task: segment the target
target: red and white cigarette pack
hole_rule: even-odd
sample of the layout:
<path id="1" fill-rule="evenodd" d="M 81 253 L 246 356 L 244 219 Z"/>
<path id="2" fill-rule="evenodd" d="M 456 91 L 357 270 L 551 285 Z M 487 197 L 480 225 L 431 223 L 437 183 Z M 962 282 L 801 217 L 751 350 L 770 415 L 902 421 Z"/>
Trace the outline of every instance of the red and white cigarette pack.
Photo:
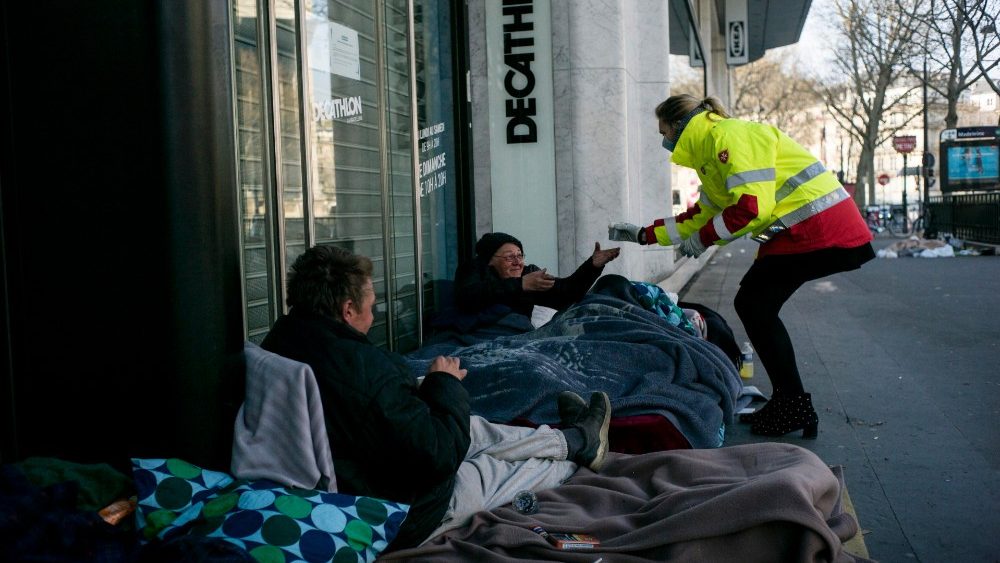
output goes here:
<path id="1" fill-rule="evenodd" d="M 548 532 L 538 526 L 532 529 L 557 548 L 563 550 L 581 550 L 594 549 L 600 545 L 600 541 L 595 537 L 589 534 L 558 532 Z"/>

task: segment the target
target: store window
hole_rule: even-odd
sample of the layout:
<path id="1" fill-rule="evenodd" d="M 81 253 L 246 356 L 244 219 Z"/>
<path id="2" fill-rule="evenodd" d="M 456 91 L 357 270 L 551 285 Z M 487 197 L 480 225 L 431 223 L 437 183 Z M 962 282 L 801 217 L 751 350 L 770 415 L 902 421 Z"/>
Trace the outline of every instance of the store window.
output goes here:
<path id="1" fill-rule="evenodd" d="M 670 94 L 688 94 L 701 98 L 705 96 L 707 90 L 706 73 L 707 69 L 696 22 L 689 0 L 670 0 L 670 52 L 669 59 L 671 83 Z"/>
<path id="2" fill-rule="evenodd" d="M 261 57 L 259 52 L 260 38 L 260 21 L 256 0 L 233 0 L 233 39 L 234 81 L 237 127 L 238 172 L 245 314 L 245 326 L 248 340 L 260 343 L 275 318 L 274 255 L 267 246 L 274 233 L 267 217 L 275 202 L 270 200 L 270 159 L 265 156 L 266 151 L 265 140 L 267 136 Z"/>
<path id="3" fill-rule="evenodd" d="M 384 139 L 382 79 L 379 72 L 382 56 L 379 51 L 379 32 L 375 2 L 339 2 L 323 0 L 307 0 L 305 4 L 308 56 L 309 88 L 306 99 L 311 112 L 309 142 L 311 161 L 311 194 L 317 244 L 334 244 L 371 258 L 374 267 L 373 278 L 376 296 L 376 316 L 369 337 L 374 343 L 385 344 L 389 334 L 387 315 L 387 283 L 386 194 Z"/>
<path id="4" fill-rule="evenodd" d="M 455 24 L 466 16 L 449 0 L 418 0 L 414 2 L 414 21 L 418 149 L 419 169 L 418 188 L 420 216 L 418 248 L 421 256 L 422 304 L 425 322 L 452 302 L 449 280 L 453 278 L 459 259 L 458 242 L 465 237 L 468 224 L 473 222 L 469 212 L 463 215 L 463 183 L 468 190 L 467 181 L 463 182 L 461 141 L 463 129 L 469 126 L 460 118 L 463 108 L 467 107 L 464 92 L 464 74 L 462 61 L 465 42 Z"/>
<path id="5" fill-rule="evenodd" d="M 444 303 L 434 282 L 451 277 L 457 262 L 458 185 L 454 102 L 453 15 L 448 1 L 279 0 L 233 0 L 235 68 L 247 338 L 259 342 L 282 311 L 286 268 L 311 244 L 334 244 L 371 258 L 376 296 L 375 321 L 368 336 L 374 343 L 405 352 L 420 345 L 423 321 Z"/>

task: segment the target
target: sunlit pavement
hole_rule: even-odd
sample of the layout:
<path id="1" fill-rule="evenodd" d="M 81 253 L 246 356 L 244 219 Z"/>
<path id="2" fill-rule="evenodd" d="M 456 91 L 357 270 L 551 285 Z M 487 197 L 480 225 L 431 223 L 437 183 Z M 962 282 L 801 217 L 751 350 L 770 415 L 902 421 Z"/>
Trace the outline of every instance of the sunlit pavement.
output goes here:
<path id="1" fill-rule="evenodd" d="M 800 372 L 820 417 L 818 440 L 803 440 L 797 431 L 777 440 L 809 448 L 830 465 L 842 465 L 870 557 L 883 562 L 1000 562 L 1000 256 L 972 257 L 875 259 L 858 271 L 844 273 L 805 284 L 784 307 L 781 315 L 795 345 Z M 746 335 L 732 305 L 741 278 L 751 264 L 757 243 L 741 240 L 720 249 L 681 292 L 681 298 L 713 307 L 726 318 L 741 344 Z M 726 446 L 774 439 L 750 435 L 748 425 L 737 423 L 727 429 Z M 746 382 L 770 394 L 766 371 L 757 359 L 754 378 Z M 881 234 L 875 243 L 876 250 L 899 240 Z"/>

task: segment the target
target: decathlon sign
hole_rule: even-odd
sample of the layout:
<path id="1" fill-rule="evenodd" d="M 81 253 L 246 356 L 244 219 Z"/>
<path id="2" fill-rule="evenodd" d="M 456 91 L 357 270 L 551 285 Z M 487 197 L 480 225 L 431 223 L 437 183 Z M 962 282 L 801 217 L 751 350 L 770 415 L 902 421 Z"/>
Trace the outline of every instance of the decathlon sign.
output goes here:
<path id="1" fill-rule="evenodd" d="M 551 13 L 551 0 L 490 0 L 485 3 L 485 15 L 489 108 L 489 151 L 493 231 L 518 232 L 518 238 L 532 248 L 532 257 L 542 264 L 558 264 L 556 223 L 554 124 Z"/>
<path id="2" fill-rule="evenodd" d="M 725 6 L 726 30 L 726 63 L 730 66 L 743 65 L 749 62 L 747 25 L 747 0 L 726 0 Z"/>
<path id="3" fill-rule="evenodd" d="M 536 16 L 534 0 L 504 0 L 501 11 L 502 19 L 498 23 L 502 30 L 503 64 L 506 68 L 503 78 L 503 90 L 506 96 L 504 103 L 506 121 L 506 140 L 508 144 L 537 142 L 537 100 L 534 95 L 537 79 L 532 65 L 536 60 Z"/>

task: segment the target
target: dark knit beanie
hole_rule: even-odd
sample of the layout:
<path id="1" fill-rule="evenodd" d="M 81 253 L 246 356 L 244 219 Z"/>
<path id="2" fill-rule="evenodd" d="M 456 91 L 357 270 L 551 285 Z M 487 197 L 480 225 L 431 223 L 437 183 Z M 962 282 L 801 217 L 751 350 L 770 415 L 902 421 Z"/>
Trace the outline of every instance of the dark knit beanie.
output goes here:
<path id="1" fill-rule="evenodd" d="M 477 256 L 481 259 L 487 261 L 496 253 L 499 248 L 505 244 L 510 243 L 514 244 L 523 252 L 523 247 L 521 242 L 516 238 L 508 234 L 499 232 L 487 233 L 482 236 L 476 244 L 475 248 Z"/>

